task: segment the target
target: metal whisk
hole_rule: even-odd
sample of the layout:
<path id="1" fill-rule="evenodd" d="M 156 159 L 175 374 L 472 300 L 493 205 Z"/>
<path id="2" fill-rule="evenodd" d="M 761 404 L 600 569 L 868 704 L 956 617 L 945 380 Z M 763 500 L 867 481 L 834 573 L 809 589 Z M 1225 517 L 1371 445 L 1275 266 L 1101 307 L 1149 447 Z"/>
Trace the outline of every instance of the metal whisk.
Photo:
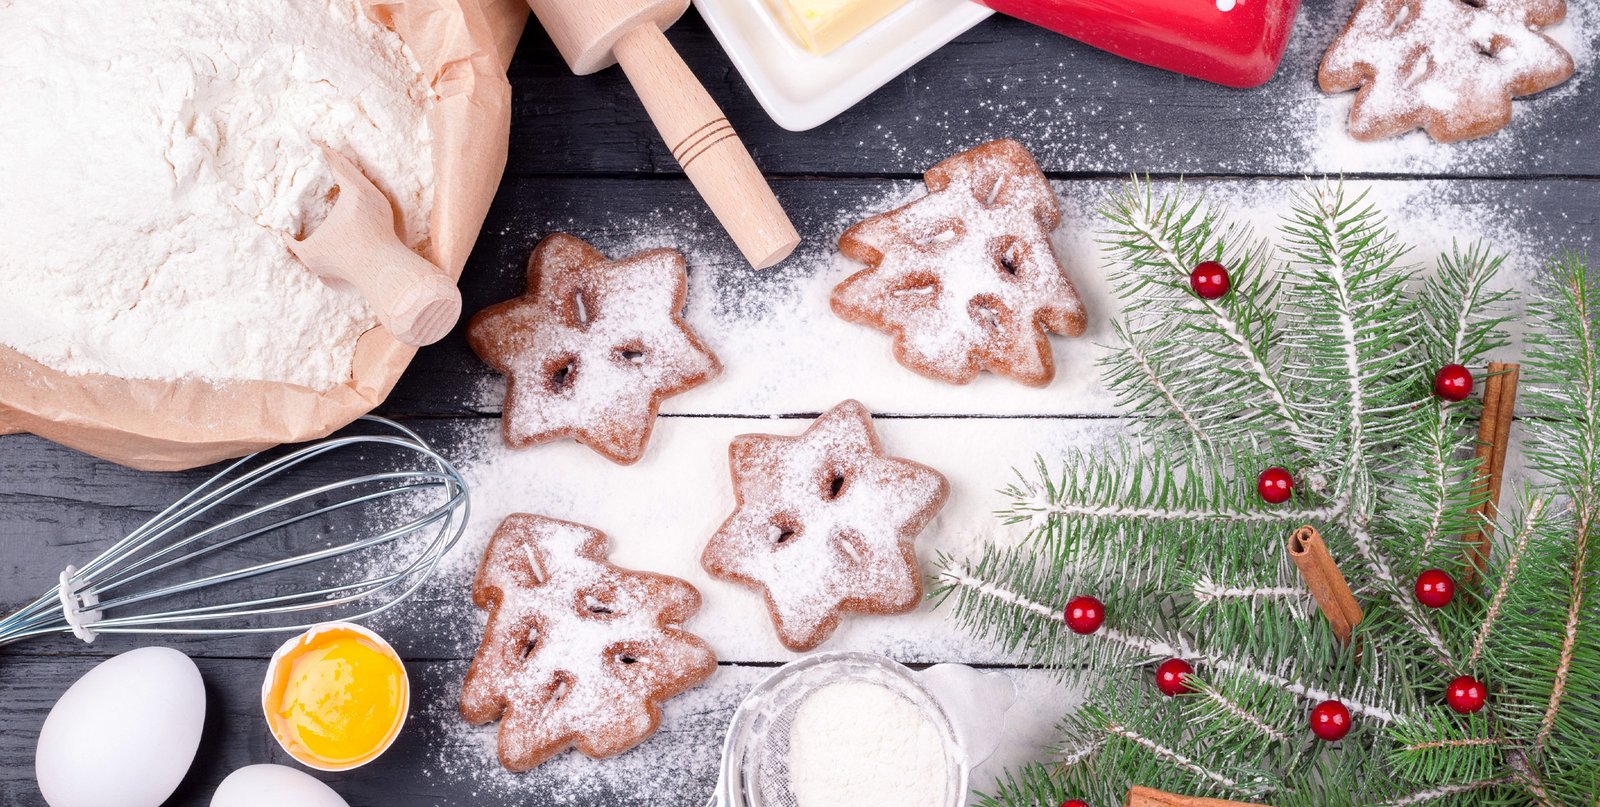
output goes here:
<path id="1" fill-rule="evenodd" d="M 384 433 L 338 435 L 284 452 L 263 452 L 239 459 L 80 568 L 67 566 L 54 588 L 0 622 L 0 645 L 49 633 L 70 632 L 92 642 L 97 633 L 180 633 L 181 634 L 296 632 L 324 620 L 357 620 L 386 611 L 417 590 L 464 531 L 468 515 L 468 493 L 460 472 L 409 428 L 372 415 L 361 420 L 384 428 Z M 358 460 L 376 465 L 390 452 L 410 461 L 400 470 L 383 470 L 282 494 L 265 504 L 253 504 L 248 499 L 262 487 L 306 463 L 334 452 L 356 451 Z M 310 590 L 284 590 L 237 601 L 219 600 L 226 587 L 312 564 L 330 564 L 328 582 L 310 582 Z M 373 532 L 331 540 L 317 537 L 318 520 L 339 514 L 362 518 L 364 513 L 395 524 Z M 208 563 L 265 549 L 277 556 L 191 579 L 169 579 L 184 566 L 209 557 Z M 377 549 L 366 569 L 341 569 L 335 559 Z M 308 588 L 305 581 L 323 578 L 302 572 L 286 585 Z"/>

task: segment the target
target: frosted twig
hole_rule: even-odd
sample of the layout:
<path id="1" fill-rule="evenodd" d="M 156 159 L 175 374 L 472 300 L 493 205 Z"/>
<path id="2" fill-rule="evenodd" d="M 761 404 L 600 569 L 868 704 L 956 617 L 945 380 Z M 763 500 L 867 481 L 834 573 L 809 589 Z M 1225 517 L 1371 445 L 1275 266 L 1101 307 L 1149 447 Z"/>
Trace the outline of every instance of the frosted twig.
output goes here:
<path id="1" fill-rule="evenodd" d="M 1079 764 L 1103 748 L 1105 744 L 1104 738 L 1090 742 L 1082 743 L 1071 749 L 1063 749 L 1058 764 L 1064 767 L 1069 767 Z"/>
<path id="2" fill-rule="evenodd" d="M 1301 603 L 1311 598 L 1310 592 L 1302 586 L 1279 586 L 1273 587 L 1263 586 L 1247 587 L 1223 586 L 1207 576 L 1196 581 L 1192 589 L 1192 595 L 1198 602 L 1208 602 L 1227 599 L 1243 599 L 1255 601 L 1270 600 L 1287 600 Z"/>
<path id="3" fill-rule="evenodd" d="M 1450 652 L 1442 637 L 1427 616 L 1419 611 L 1419 607 L 1414 600 L 1403 592 L 1386 559 L 1381 555 L 1370 533 L 1352 518 L 1347 518 L 1346 525 L 1362 557 L 1400 612 L 1406 617 L 1406 621 L 1431 648 L 1439 661 L 1454 669 L 1455 665 Z"/>
<path id="4" fill-rule="evenodd" d="M 1157 757 L 1168 761 L 1196 775 L 1207 779 L 1235 791 L 1243 791 L 1239 783 L 1233 779 L 1203 766 L 1186 756 L 1130 729 L 1115 723 L 1109 723 L 1103 728 L 1109 733 L 1121 737 L 1141 746 Z"/>
<path id="5" fill-rule="evenodd" d="M 1553 731 L 1556 718 L 1564 695 L 1578 637 L 1578 625 L 1583 606 L 1585 569 L 1587 565 L 1587 541 L 1596 519 L 1596 508 L 1600 493 L 1590 487 L 1569 492 L 1578 512 L 1570 589 L 1571 593 L 1561 650 L 1549 701 L 1533 747 L 1536 751 L 1545 747 Z M 1574 283 L 1571 289 L 1577 310 L 1575 319 L 1580 329 L 1578 336 L 1579 347 L 1583 352 L 1583 367 L 1596 368 L 1597 359 L 1595 352 L 1596 338 L 1592 330 L 1593 316 L 1585 289 Z M 1588 375 L 1581 386 L 1584 432 L 1591 441 L 1600 425 L 1600 390 L 1596 389 L 1592 375 Z M 1588 444 L 1586 456 L 1595 457 L 1596 446 Z"/>
<path id="6" fill-rule="evenodd" d="M 1402 798 L 1381 803 L 1380 807 L 1405 807 L 1422 804 L 1439 799 L 1504 785 L 1511 781 L 1509 776 L 1473 782 L 1440 786 L 1416 792 Z"/>
<path id="7" fill-rule="evenodd" d="M 1436 446 L 1432 458 L 1432 475 L 1429 481 L 1434 489 L 1436 497 L 1428 519 L 1428 526 L 1424 531 L 1421 542 L 1422 554 L 1426 555 L 1432 552 L 1434 546 L 1443 533 L 1443 523 L 1449 499 L 1448 494 L 1448 483 L 1449 469 L 1444 459 L 1444 454 Z M 1447 427 L 1448 416 L 1444 407 L 1438 407 L 1435 436 L 1442 435 Z"/>
<path id="8" fill-rule="evenodd" d="M 1035 496 L 1014 501 L 1013 512 L 1035 518 L 1074 516 L 1110 519 L 1142 519 L 1162 521 L 1247 523 L 1251 524 L 1329 521 L 1342 515 L 1340 507 L 1328 507 L 1292 509 L 1246 510 L 1140 507 L 1051 503 L 1047 497 Z"/>
<path id="9" fill-rule="evenodd" d="M 1181 637 L 1177 646 L 1169 642 L 1103 626 L 1099 631 L 1083 638 L 1106 640 L 1150 658 L 1177 658 L 1194 659 L 1214 670 L 1251 679 L 1266 687 L 1285 691 L 1307 702 L 1316 703 L 1326 700 L 1339 700 L 1353 713 L 1363 714 L 1385 723 L 1396 721 L 1393 711 L 1376 705 L 1368 704 L 1234 660 L 1200 653 Z M 947 568 L 940 572 L 940 577 L 950 583 L 1054 622 L 1063 620 L 1062 610 L 1039 603 L 994 583 L 974 577 L 964 569 Z"/>
<path id="10" fill-rule="evenodd" d="M 1578 521 L 1570 588 L 1571 592 L 1558 666 L 1555 673 L 1550 696 L 1533 748 L 1542 750 L 1548 742 L 1565 693 L 1578 637 L 1578 625 L 1583 606 L 1587 543 L 1588 535 L 1593 523 L 1593 512 L 1588 512 Z"/>
<path id="11" fill-rule="evenodd" d="M 1399 750 L 1406 752 L 1414 752 L 1455 748 L 1494 746 L 1498 747 L 1502 744 L 1501 740 L 1494 738 L 1464 738 L 1458 739 L 1440 740 L 1409 744 Z"/>
<path id="12" fill-rule="evenodd" d="M 1465 285 L 1475 292 L 1461 296 L 1460 306 L 1457 310 L 1451 335 L 1451 348 L 1447 358 L 1449 363 L 1462 363 L 1464 346 L 1472 314 L 1480 299 L 1475 290 L 1479 289 L 1481 280 L 1479 273 L 1486 265 L 1481 262 L 1471 262 L 1470 273 Z M 1434 454 L 1432 483 L 1438 497 L 1430 515 L 1429 524 L 1423 535 L 1422 550 L 1424 554 L 1431 552 L 1435 544 L 1442 534 L 1442 524 L 1448 499 L 1448 480 L 1449 470 L 1444 460 L 1444 454 L 1436 450 Z M 1443 437 L 1448 431 L 1449 416 L 1447 407 L 1436 407 L 1435 436 Z"/>
<path id="13" fill-rule="evenodd" d="M 1224 309 L 1213 301 L 1201 299 L 1200 303 L 1211 316 L 1227 339 L 1235 345 L 1259 382 L 1269 395 L 1280 419 L 1292 433 L 1297 443 L 1303 443 L 1303 436 L 1299 431 L 1299 424 L 1285 396 L 1267 366 Z M 1143 237 L 1146 242 L 1160 254 L 1163 262 L 1178 275 L 1187 278 L 1190 270 L 1179 258 L 1175 249 L 1157 232 L 1146 208 L 1134 193 L 1130 198 L 1132 202 L 1128 224 Z"/>
<path id="14" fill-rule="evenodd" d="M 1349 269 L 1343 257 L 1343 241 L 1339 234 L 1337 200 L 1325 186 L 1316 192 L 1317 212 L 1328 241 L 1325 252 L 1329 279 L 1333 284 L 1346 371 L 1349 414 L 1348 424 L 1350 452 L 1345 461 L 1347 480 L 1357 479 L 1364 462 L 1365 414 L 1365 393 L 1359 347 L 1359 336 L 1351 309 L 1351 291 L 1349 287 Z M 1453 667 L 1449 649 L 1434 626 L 1401 589 L 1387 559 L 1382 554 L 1356 510 L 1353 491 L 1346 489 L 1340 498 L 1349 503 L 1345 510 L 1346 524 L 1364 561 L 1383 585 L 1398 609 L 1443 663 Z"/>
<path id="15" fill-rule="evenodd" d="M 1476 666 L 1501 613 L 1536 525 L 1546 504 L 1544 497 L 1532 499 L 1525 511 L 1517 534 L 1511 544 L 1505 567 L 1499 578 L 1496 590 L 1485 613 L 1467 662 L 1468 667 Z"/>
<path id="16" fill-rule="evenodd" d="M 1211 445 L 1211 439 L 1208 433 L 1202 428 L 1177 399 L 1166 384 L 1155 371 L 1141 345 L 1134 339 L 1130 338 L 1125 341 L 1128 352 L 1142 371 L 1146 379 L 1183 421 L 1194 436 L 1207 445 Z"/>
<path id="17" fill-rule="evenodd" d="M 1285 742 L 1289 740 L 1288 736 L 1248 710 L 1241 705 L 1231 700 L 1213 688 L 1207 687 L 1203 691 L 1207 698 L 1214 702 L 1225 711 L 1239 720 L 1251 726 L 1264 735 L 1276 742 Z"/>

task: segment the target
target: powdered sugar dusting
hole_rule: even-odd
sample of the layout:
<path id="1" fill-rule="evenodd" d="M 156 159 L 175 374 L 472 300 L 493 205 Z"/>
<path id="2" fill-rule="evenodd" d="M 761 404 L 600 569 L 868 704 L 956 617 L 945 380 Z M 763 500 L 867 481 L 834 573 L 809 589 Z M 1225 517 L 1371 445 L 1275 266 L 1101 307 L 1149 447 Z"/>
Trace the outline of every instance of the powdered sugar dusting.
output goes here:
<path id="1" fill-rule="evenodd" d="M 745 435 L 735 439 L 730 451 L 738 507 L 711 539 L 701 562 L 713 575 L 762 589 L 772 612 L 781 642 L 793 650 L 807 650 L 827 639 L 842 612 L 901 613 L 916 609 L 923 591 L 914 548 L 915 537 L 943 503 L 949 492 L 944 478 L 927 467 L 884 455 L 872 430 L 867 410 L 855 401 L 846 401 L 821 417 L 801 436 Z"/>
<path id="2" fill-rule="evenodd" d="M 863 267 L 837 253 L 837 236 L 854 223 L 921 197 L 922 184 L 914 181 L 841 181 L 801 198 L 794 211 L 804 239 L 796 256 L 770 270 L 750 270 L 715 228 L 668 224 L 687 212 L 670 208 L 646 215 L 618 215 L 596 243 L 613 255 L 671 244 L 687 253 L 690 278 L 686 319 L 729 370 L 717 379 L 664 402 L 662 412 L 673 414 L 784 415 L 819 412 L 852 396 L 869 404 L 877 415 L 1114 415 L 1114 401 L 1100 382 L 1097 363 L 1115 337 L 1109 324 L 1120 308 L 1107 283 L 1098 207 L 1124 184 L 1120 179 L 1052 182 L 1062 204 L 1062 224 L 1050 235 L 1056 255 L 1078 289 L 1090 318 L 1084 338 L 1052 338 L 1056 377 L 1047 387 L 1033 389 L 991 374 L 980 374 L 970 385 L 956 386 L 924 377 L 898 365 L 883 334 L 839 319 L 828 307 L 833 287 Z M 1463 182 L 1423 180 L 1350 181 L 1351 190 L 1363 190 L 1415 249 L 1411 260 L 1427 265 L 1453 244 L 1481 237 L 1509 255 L 1503 281 L 1512 286 L 1538 275 L 1544 263 L 1566 246 L 1581 246 L 1594 230 L 1579 214 L 1583 183 Z M 1302 180 L 1198 180 L 1185 183 L 1268 234 L 1281 223 L 1287 201 Z M 473 406 L 496 412 L 505 393 L 498 377 L 465 391 Z M 1178 183 L 1156 182 L 1156 193 L 1171 192 Z M 555 219 L 548 227 L 570 226 L 570 222 Z"/>
<path id="3" fill-rule="evenodd" d="M 990 21 L 988 28 L 1004 26 L 1018 53 L 1002 75 L 965 76 L 969 104 L 934 103 L 948 88 L 952 68 L 932 69 L 933 82 L 912 71 L 902 92 L 927 102 L 902 126 L 882 124 L 866 128 L 851 145 L 903 170 L 916 170 L 956 151 L 999 137 L 1013 137 L 1027 145 L 1047 172 L 1283 175 L 1375 173 L 1442 174 L 1465 171 L 1475 175 L 1525 172 L 1542 164 L 1528 155 L 1548 152 L 1571 160 L 1600 147 L 1593 134 L 1561 122 L 1588 119 L 1595 98 L 1586 85 L 1600 41 L 1593 3 L 1568 2 L 1567 21 L 1543 31 L 1575 58 L 1576 74 L 1563 84 L 1519 102 L 1514 124 L 1498 135 L 1465 143 L 1437 144 L 1421 131 L 1380 142 L 1358 142 L 1347 133 L 1353 93 L 1325 94 L 1316 87 L 1316 70 L 1327 48 L 1349 20 L 1355 0 L 1302 9 L 1278 74 L 1265 87 L 1244 91 L 1215 87 L 1148 68 L 1107 68 L 1108 56 L 1081 45 L 1059 42 L 1053 33 L 1007 21 Z M 1208 118 L 1189 117 L 1202 109 Z"/>

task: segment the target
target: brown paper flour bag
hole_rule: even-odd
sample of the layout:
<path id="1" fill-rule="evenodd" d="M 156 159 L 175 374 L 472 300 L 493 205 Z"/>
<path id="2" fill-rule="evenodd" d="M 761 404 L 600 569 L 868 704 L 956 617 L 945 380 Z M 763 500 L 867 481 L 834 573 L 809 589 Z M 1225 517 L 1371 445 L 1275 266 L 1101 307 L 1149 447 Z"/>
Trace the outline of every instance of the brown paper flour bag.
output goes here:
<path id="1" fill-rule="evenodd" d="M 24 430 L 102 458 L 140 469 L 170 470 L 194 467 L 275 445 L 322 437 L 372 409 L 387 396 L 416 351 L 396 341 L 381 326 L 364 334 L 357 343 L 350 381 L 324 392 L 282 383 L 130 380 L 100 375 L 66 375 L 8 348 L 0 347 L 0 434 Z M 370 17 L 392 28 L 404 39 L 431 80 L 439 100 L 430 114 L 436 184 L 426 257 L 458 279 L 497 189 L 506 161 L 510 114 L 510 87 L 504 74 L 529 11 L 521 0 L 364 0 Z"/>

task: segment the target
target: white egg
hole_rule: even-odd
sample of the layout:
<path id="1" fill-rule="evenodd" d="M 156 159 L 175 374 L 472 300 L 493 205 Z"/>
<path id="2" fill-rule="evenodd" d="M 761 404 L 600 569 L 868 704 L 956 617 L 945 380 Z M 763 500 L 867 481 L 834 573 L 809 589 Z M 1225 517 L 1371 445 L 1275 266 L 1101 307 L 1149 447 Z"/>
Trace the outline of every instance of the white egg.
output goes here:
<path id="1" fill-rule="evenodd" d="M 221 783 L 211 799 L 210 807 L 319 807 L 348 807 L 348 803 L 326 784 L 299 770 L 281 765 L 258 764 L 244 767 L 233 772 Z"/>
<path id="2" fill-rule="evenodd" d="M 169 647 L 146 647 L 120 654 L 94 667 L 70 687 L 53 706 L 40 732 L 36 754 L 36 774 L 40 791 L 50 807 L 158 807 L 175 790 L 192 763 L 199 743 L 205 715 L 205 690 L 198 668 L 186 655 Z"/>

